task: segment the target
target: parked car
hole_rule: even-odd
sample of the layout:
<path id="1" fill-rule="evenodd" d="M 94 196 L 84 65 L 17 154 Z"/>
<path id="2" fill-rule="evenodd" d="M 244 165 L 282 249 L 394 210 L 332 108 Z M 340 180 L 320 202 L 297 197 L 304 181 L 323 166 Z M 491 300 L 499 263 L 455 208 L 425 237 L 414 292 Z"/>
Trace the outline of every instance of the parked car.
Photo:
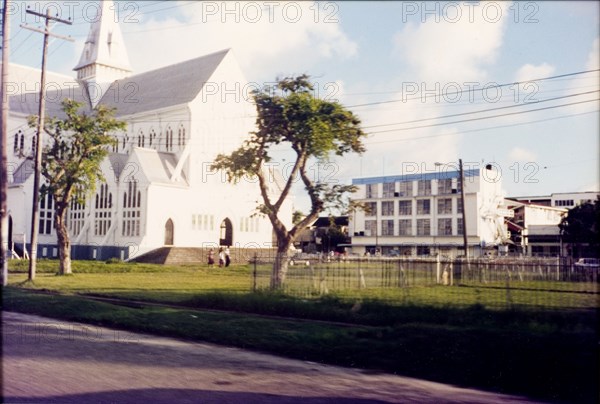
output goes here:
<path id="1" fill-rule="evenodd" d="M 595 282 L 600 281 L 600 277 L 598 277 L 600 270 L 600 259 L 594 258 L 580 258 L 574 265 L 574 275 L 582 280 L 587 281 L 591 281 Z"/>
<path id="2" fill-rule="evenodd" d="M 595 270 L 597 271 L 600 267 L 600 259 L 596 258 L 580 258 L 575 264 L 576 269 L 588 269 Z"/>

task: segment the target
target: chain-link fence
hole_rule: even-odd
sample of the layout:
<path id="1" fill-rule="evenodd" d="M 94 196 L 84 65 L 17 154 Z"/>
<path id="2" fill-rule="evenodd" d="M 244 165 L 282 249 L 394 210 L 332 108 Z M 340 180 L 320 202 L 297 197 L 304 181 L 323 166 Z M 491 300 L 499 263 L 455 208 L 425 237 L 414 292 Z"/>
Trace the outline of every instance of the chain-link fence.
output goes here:
<path id="1" fill-rule="evenodd" d="M 381 299 L 402 304 L 459 305 L 480 305 L 490 308 L 537 307 L 558 308 L 598 308 L 598 267 L 579 267 L 568 260 L 559 258 L 524 258 L 484 259 L 410 258 L 342 258 L 308 257 L 292 259 L 289 264 L 282 291 L 291 296 L 307 298 L 329 295 L 348 297 Z M 253 290 L 270 289 L 273 260 L 263 258 L 251 260 L 252 268 Z"/>

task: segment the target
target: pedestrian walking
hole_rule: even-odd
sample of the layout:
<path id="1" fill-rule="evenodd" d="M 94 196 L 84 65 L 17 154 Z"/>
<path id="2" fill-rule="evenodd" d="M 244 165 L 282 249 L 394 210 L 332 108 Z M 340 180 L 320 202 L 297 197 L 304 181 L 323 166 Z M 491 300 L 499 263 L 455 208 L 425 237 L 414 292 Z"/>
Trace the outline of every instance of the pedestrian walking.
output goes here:
<path id="1" fill-rule="evenodd" d="M 220 246 L 219 251 L 219 255 L 218 253 L 219 259 L 219 267 L 223 267 L 223 266 L 225 263 L 225 254 L 222 246 L 221 248 Z"/>
<path id="2" fill-rule="evenodd" d="M 208 265 L 211 269 L 214 265 L 214 250 L 211 248 L 208 253 Z"/>
<path id="3" fill-rule="evenodd" d="M 224 251 L 225 257 L 225 267 L 229 267 L 230 263 L 231 263 L 230 252 L 229 247 L 226 247 Z"/>

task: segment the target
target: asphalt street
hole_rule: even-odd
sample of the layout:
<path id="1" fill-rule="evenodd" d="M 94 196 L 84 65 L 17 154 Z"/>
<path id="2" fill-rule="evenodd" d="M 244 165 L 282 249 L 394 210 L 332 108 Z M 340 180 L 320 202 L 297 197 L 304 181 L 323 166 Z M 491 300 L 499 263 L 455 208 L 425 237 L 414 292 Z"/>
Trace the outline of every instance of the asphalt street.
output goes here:
<path id="1" fill-rule="evenodd" d="M 320 403 L 512 403 L 533 402 L 524 398 L 468 389 L 405 377 L 356 369 L 350 369 L 279 357 L 240 349 L 121 331 L 113 329 L 10 312 L 2 312 L 3 357 L 2 362 L 2 388 L 3 402 L 10 403 L 285 403 L 315 404 Z"/>

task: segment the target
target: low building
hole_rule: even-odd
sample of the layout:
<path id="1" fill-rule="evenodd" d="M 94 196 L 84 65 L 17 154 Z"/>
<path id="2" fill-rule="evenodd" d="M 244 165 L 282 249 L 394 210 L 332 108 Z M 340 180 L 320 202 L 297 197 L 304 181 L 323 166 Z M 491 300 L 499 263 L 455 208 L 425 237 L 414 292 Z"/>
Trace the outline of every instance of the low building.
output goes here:
<path id="1" fill-rule="evenodd" d="M 440 254 L 451 257 L 464 255 L 463 218 L 461 208 L 460 171 L 443 171 L 353 179 L 352 183 L 359 188 L 354 195 L 355 202 L 363 203 L 367 209 L 357 211 L 350 215 L 349 226 L 352 253 L 367 254 L 435 255 Z M 498 253 L 498 249 L 505 250 L 509 241 L 504 218 L 512 212 L 505 209 L 500 177 L 492 165 L 481 168 L 465 170 L 465 209 L 468 256 L 481 256 Z"/>

